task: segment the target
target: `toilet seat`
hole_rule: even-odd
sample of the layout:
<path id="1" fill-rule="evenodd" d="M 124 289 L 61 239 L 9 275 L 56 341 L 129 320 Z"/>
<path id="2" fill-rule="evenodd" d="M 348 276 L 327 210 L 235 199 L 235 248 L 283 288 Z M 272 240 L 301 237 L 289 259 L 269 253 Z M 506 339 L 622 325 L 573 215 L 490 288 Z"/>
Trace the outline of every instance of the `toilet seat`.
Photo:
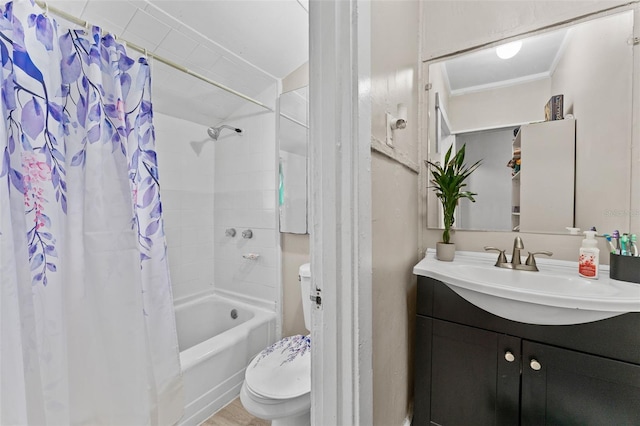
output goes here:
<path id="1" fill-rule="evenodd" d="M 268 404 L 272 404 L 271 400 L 290 400 L 310 393 L 311 387 L 310 336 L 296 335 L 295 336 L 285 337 L 262 351 L 252 360 L 245 372 L 245 382 L 247 390 L 253 400 Z"/>

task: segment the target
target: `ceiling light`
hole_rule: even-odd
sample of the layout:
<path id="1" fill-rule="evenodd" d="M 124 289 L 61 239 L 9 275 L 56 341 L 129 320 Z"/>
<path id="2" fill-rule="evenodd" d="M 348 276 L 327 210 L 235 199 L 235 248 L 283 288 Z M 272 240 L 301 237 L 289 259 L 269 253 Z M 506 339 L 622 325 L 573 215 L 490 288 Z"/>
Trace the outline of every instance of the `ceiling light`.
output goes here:
<path id="1" fill-rule="evenodd" d="M 522 41 L 517 41 L 509 43 L 497 47 L 496 52 L 497 56 L 502 59 L 508 59 L 516 55 L 520 50 L 522 46 Z"/>

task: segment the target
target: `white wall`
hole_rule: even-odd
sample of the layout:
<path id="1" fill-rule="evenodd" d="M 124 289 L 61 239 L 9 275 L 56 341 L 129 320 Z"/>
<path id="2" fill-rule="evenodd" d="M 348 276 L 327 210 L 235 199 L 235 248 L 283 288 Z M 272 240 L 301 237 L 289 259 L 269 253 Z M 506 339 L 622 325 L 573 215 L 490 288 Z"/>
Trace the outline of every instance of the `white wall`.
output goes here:
<path id="1" fill-rule="evenodd" d="M 277 183 L 275 131 L 275 113 L 247 104 L 222 123 L 243 129 L 244 133 L 241 137 L 229 130 L 224 131 L 218 140 L 212 144 L 215 149 L 215 197 L 215 227 L 214 231 L 215 251 L 215 289 L 229 291 L 264 301 L 275 307 L 280 298 L 280 286 L 278 280 L 279 251 L 276 215 L 276 195 Z M 275 87 L 261 96 L 273 103 L 276 94 Z M 249 252 L 261 255 L 257 260 L 249 260 L 241 257 Z M 254 238 L 244 239 L 240 233 L 248 229 L 252 230 Z M 234 228 L 237 232 L 235 237 L 227 237 L 224 232 L 228 228 Z"/>
<path id="2" fill-rule="evenodd" d="M 279 206 L 280 222 L 280 229 L 299 234 L 303 234 L 307 233 L 308 225 L 307 221 L 308 199 L 308 195 L 307 191 L 308 183 L 306 177 L 308 174 L 308 157 L 305 155 L 300 155 L 284 151 L 280 151 L 281 182 L 283 187 L 283 204 Z"/>
<path id="3" fill-rule="evenodd" d="M 280 233 L 281 260 L 282 302 L 282 336 L 290 336 L 296 334 L 308 334 L 309 330 L 305 329 L 300 283 L 298 279 L 299 268 L 302 264 L 310 262 L 310 234 L 302 234 Z M 309 64 L 307 62 L 282 79 L 282 93 L 293 91 L 309 85 Z M 307 112 L 309 108 L 306 104 L 302 115 L 290 114 L 294 117 L 304 117 L 303 121 L 308 123 Z M 282 97 L 280 107 L 283 108 Z M 297 109 L 298 114 L 303 111 Z M 311 212 L 307 211 L 307 216 Z"/>
<path id="4" fill-rule="evenodd" d="M 410 163 L 416 164 L 418 153 L 418 125 L 417 121 L 418 102 L 417 85 L 419 72 L 417 68 L 419 32 L 419 2 L 412 0 L 372 1 L 372 61 L 370 89 L 372 103 L 375 107 L 371 111 L 372 139 L 384 142 L 386 138 L 386 112 L 397 115 L 397 105 L 402 102 L 407 108 L 409 116 L 414 122 L 409 122 L 406 129 L 394 132 L 394 148 L 391 154 L 397 158 L 406 160 Z"/>
<path id="5" fill-rule="evenodd" d="M 289 336 L 297 334 L 309 334 L 309 331 L 305 327 L 300 283 L 298 279 L 299 268 L 302 264 L 310 262 L 310 236 L 307 234 L 298 234 L 280 233 L 281 240 L 282 260 L 282 275 L 283 297 L 282 309 L 283 313 L 282 326 L 282 336 Z"/>
<path id="6" fill-rule="evenodd" d="M 629 215 L 608 215 L 607 211 L 629 211 L 631 181 L 630 166 L 632 130 L 631 106 L 632 102 L 632 77 L 628 70 L 632 68 L 633 47 L 626 42 L 633 34 L 632 17 L 630 13 L 616 15 L 573 27 L 570 31 L 562 59 L 558 64 L 552 80 L 552 94 L 564 94 L 565 113 L 572 113 L 576 119 L 576 194 L 575 198 L 576 226 L 586 230 L 595 225 L 601 233 L 610 233 L 616 229 L 629 231 Z M 602 75 L 612 76 L 603 82 Z M 604 109 L 608 119 L 602 119 Z M 606 176 L 607 180 L 602 182 L 601 176 Z"/>
<path id="7" fill-rule="evenodd" d="M 156 112 L 154 116 L 154 122 L 164 222 L 168 251 L 168 257 L 174 298 L 177 299 L 209 290 L 214 282 L 214 246 L 213 242 L 214 228 L 214 153 L 212 141 L 201 143 L 208 140 L 205 126 Z M 199 155 L 193 147 L 202 148 Z"/>
<path id="8" fill-rule="evenodd" d="M 262 300 L 275 308 L 280 296 L 277 268 L 279 263 L 276 223 L 276 182 L 275 119 L 273 113 L 248 104 L 223 123 L 244 129 L 244 135 L 240 136 L 229 130 L 223 130 L 217 142 L 208 137 L 205 126 L 159 113 L 154 115 L 165 229 L 167 237 L 169 263 L 174 295 L 176 299 L 214 289 L 230 291 Z M 242 258 L 244 253 L 256 253 L 261 256 L 255 261 Z M 233 239 L 225 235 L 226 228 L 236 228 L 237 234 Z M 247 229 L 253 230 L 253 239 L 244 239 L 240 234 Z M 275 87 L 270 92 L 272 101 L 275 97 Z"/>
<path id="9" fill-rule="evenodd" d="M 422 59 L 426 60 L 495 41 L 508 37 L 518 35 L 560 22 L 627 3 L 625 0 L 575 1 L 536 0 L 478 1 L 469 0 L 463 1 L 451 0 L 449 1 L 427 1 L 423 7 L 422 20 Z"/>
<path id="10" fill-rule="evenodd" d="M 453 133 L 464 132 L 515 125 L 544 120 L 544 106 L 552 94 L 550 88 L 550 77 L 525 83 L 489 90 L 450 97 L 448 113 Z"/>
<path id="11" fill-rule="evenodd" d="M 374 426 L 401 425 L 406 419 L 413 392 L 413 332 L 415 317 L 415 299 L 416 281 L 410 270 L 418 260 L 418 174 L 412 169 L 375 150 L 371 158 L 372 202 L 372 250 L 373 272 L 372 278 L 373 320 L 373 414 Z M 384 142 L 386 135 L 385 111 L 395 113 L 398 103 L 404 103 L 408 109 L 407 129 L 395 132 L 393 157 L 411 164 L 418 164 L 418 108 L 419 80 L 418 53 L 420 4 L 416 1 L 373 1 L 371 5 L 372 50 L 371 74 L 372 140 Z"/>

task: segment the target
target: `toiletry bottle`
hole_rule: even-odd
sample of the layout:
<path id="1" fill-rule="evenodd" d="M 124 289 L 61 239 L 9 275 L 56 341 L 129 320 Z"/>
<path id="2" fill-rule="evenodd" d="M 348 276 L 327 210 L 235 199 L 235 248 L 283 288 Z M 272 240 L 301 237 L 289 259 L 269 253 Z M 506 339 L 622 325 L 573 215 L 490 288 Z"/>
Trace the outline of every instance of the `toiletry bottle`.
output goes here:
<path id="1" fill-rule="evenodd" d="M 596 233 L 595 231 L 585 231 L 586 238 L 582 241 L 582 245 L 579 252 L 579 275 L 586 278 L 593 279 L 598 279 L 599 267 L 599 250 L 597 246 L 597 240 L 595 239 Z"/>

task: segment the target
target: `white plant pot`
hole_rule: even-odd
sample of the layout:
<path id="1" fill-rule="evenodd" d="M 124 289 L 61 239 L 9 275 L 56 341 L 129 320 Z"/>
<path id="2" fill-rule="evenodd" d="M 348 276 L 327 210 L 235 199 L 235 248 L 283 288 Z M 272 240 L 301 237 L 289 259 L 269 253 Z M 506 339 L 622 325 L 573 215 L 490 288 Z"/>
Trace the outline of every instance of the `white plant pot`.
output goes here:
<path id="1" fill-rule="evenodd" d="M 436 258 L 441 261 L 453 261 L 455 256 L 455 243 L 447 243 L 437 242 L 436 245 Z"/>

